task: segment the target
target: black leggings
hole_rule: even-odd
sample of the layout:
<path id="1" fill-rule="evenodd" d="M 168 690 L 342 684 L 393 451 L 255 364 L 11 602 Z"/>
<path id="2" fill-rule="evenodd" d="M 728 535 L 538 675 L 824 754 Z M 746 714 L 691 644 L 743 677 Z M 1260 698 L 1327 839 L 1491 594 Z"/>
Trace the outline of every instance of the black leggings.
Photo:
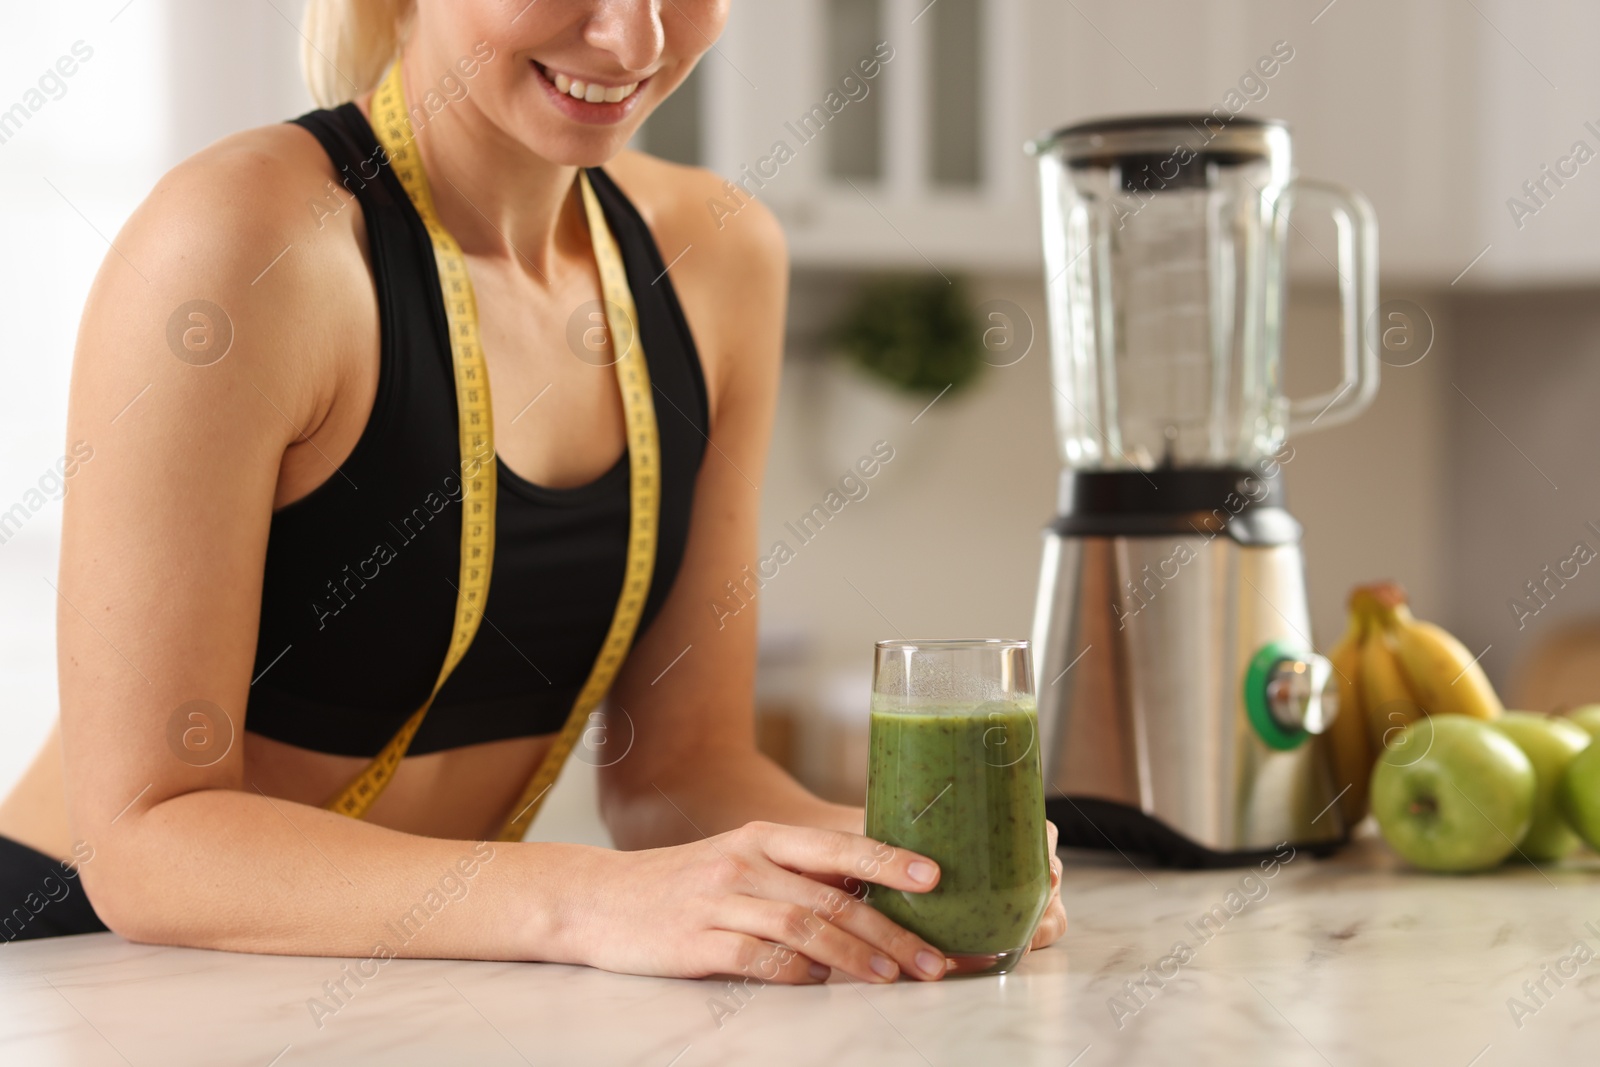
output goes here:
<path id="1" fill-rule="evenodd" d="M 0 834 L 0 941 L 8 941 L 107 931 L 90 903 L 74 865 L 60 861 L 6 836 Z"/>

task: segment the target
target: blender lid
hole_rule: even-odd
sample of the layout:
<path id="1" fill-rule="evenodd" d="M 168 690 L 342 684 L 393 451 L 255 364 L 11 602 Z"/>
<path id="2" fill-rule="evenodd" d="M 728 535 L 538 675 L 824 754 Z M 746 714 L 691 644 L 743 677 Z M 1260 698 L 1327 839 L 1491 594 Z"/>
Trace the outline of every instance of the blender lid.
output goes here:
<path id="1" fill-rule="evenodd" d="M 1233 114 L 1225 122 L 1214 113 L 1188 113 L 1116 116 L 1079 123 L 1040 135 L 1025 146 L 1032 155 L 1062 154 L 1071 167 L 1106 167 L 1137 157 L 1142 158 L 1186 148 L 1200 158 L 1224 164 L 1239 164 L 1287 152 L 1290 129 L 1285 121 Z"/>

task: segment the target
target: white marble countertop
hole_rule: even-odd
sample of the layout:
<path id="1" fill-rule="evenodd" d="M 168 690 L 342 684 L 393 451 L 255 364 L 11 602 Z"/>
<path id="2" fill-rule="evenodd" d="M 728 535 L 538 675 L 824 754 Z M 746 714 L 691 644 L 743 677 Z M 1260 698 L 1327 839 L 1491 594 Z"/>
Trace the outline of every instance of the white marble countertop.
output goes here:
<path id="1" fill-rule="evenodd" d="M 109 934 L 0 945 L 0 1063 L 36 1065 L 327 1064 L 632 1064 L 679 1067 L 703 1064 L 996 1064 L 1089 1067 L 1105 1064 L 1439 1064 L 1459 1067 L 1591 1060 L 1600 1037 L 1600 941 L 1600 859 L 1592 855 L 1544 870 L 1515 865 L 1480 877 L 1437 877 L 1404 870 L 1382 845 L 1369 839 L 1326 861 L 1298 855 L 1269 878 L 1246 870 L 1207 872 L 1140 871 L 1115 855 L 1069 854 L 1065 888 L 1071 927 L 1061 944 L 1029 955 L 1011 976 L 867 987 L 838 978 L 818 988 L 764 987 L 718 1025 L 711 999 L 736 1007 L 721 983 L 641 978 L 555 965 L 393 960 L 319 1027 L 307 1005 L 342 962 L 326 958 L 260 956 L 133 945 Z M 1147 965 L 1154 976 L 1137 1000 L 1126 991 Z M 1200 917 L 1216 907 L 1210 926 L 1197 934 Z M 1511 996 L 1527 1008 L 1513 1019 Z"/>

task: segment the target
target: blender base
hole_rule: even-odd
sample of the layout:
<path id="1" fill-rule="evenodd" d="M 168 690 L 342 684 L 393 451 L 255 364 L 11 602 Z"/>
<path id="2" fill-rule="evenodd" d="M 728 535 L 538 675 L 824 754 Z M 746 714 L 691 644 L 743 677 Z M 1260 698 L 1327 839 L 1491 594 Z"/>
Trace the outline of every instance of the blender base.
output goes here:
<path id="1" fill-rule="evenodd" d="M 1126 805 L 1097 797 L 1047 797 L 1045 804 L 1047 818 L 1058 826 L 1060 846 L 1137 854 L 1164 868 L 1191 869 L 1218 869 L 1249 866 L 1278 857 L 1278 850 L 1287 845 L 1297 853 L 1307 852 L 1321 859 L 1333 855 L 1347 843 L 1348 837 L 1306 842 L 1287 841 L 1273 847 L 1220 852 L 1191 840 L 1154 817 Z"/>
<path id="2" fill-rule="evenodd" d="M 1066 472 L 1061 517 L 1046 531 L 1034 632 L 1042 761 L 1047 797 L 1073 799 L 1051 811 L 1069 844 L 1142 852 L 1177 866 L 1228 866 L 1271 854 L 1280 844 L 1335 849 L 1347 839 L 1325 737 L 1271 716 L 1269 675 L 1281 664 L 1314 656 L 1298 525 L 1283 507 L 1279 480 L 1244 471 Z M 1232 484 L 1237 511 L 1196 509 Z"/>

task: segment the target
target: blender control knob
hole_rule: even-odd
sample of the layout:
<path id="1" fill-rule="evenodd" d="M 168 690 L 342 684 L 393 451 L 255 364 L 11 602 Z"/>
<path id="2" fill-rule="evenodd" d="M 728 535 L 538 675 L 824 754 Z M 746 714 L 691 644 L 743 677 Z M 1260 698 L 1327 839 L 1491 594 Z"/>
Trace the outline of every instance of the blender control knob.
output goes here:
<path id="1" fill-rule="evenodd" d="M 1310 736 L 1323 733 L 1338 714 L 1338 691 L 1331 662 L 1326 657 L 1277 640 L 1262 647 L 1253 658 L 1246 673 L 1244 701 L 1252 724 L 1270 747 L 1282 750 L 1295 748 Z"/>

